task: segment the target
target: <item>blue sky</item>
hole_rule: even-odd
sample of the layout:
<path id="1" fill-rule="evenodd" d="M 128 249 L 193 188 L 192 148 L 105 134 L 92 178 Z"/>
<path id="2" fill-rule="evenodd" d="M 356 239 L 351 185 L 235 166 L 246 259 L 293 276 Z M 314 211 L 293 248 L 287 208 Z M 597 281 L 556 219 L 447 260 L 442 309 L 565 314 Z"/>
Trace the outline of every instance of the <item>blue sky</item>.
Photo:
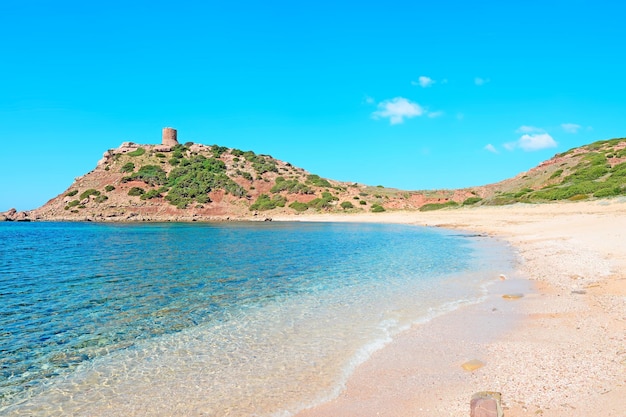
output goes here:
<path id="1" fill-rule="evenodd" d="M 429 2 L 227 1 L 126 1 L 92 2 L 87 1 L 5 1 L 0 7 L 0 127 L 3 136 L 0 154 L 0 211 L 13 207 L 22 210 L 36 208 L 63 191 L 79 176 L 94 168 L 103 152 L 124 142 L 159 143 L 162 126 L 176 127 L 180 141 L 219 145 L 268 154 L 328 178 L 411 190 L 466 187 L 496 182 L 529 169 L 558 152 L 598 140 L 626 136 L 626 4 L 617 1 Z"/>

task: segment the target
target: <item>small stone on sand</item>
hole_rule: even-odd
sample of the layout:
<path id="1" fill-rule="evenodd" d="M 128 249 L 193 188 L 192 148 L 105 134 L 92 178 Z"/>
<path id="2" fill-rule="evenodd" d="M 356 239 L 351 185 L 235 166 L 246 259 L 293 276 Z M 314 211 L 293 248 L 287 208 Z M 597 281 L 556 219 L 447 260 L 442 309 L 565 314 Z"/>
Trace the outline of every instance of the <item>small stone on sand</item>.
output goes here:
<path id="1" fill-rule="evenodd" d="M 470 372 L 478 369 L 484 366 L 485 365 L 482 361 L 475 359 L 469 361 L 462 364 L 461 366 L 465 371 L 469 371 Z"/>
<path id="2" fill-rule="evenodd" d="M 506 294 L 502 295 L 502 298 L 505 299 L 513 300 L 523 298 L 524 296 L 524 295 L 520 293 L 517 293 L 513 294 Z"/>

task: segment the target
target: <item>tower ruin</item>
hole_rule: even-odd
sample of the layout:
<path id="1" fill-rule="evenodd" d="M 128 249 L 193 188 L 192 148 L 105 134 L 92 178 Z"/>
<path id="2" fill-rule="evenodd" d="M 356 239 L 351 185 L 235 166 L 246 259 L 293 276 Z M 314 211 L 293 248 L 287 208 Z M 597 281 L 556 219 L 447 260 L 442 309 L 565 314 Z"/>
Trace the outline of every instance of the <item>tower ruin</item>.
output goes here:
<path id="1" fill-rule="evenodd" d="M 176 129 L 169 127 L 165 127 L 162 131 L 162 145 L 170 146 L 174 146 L 178 144 L 177 137 L 177 133 Z"/>

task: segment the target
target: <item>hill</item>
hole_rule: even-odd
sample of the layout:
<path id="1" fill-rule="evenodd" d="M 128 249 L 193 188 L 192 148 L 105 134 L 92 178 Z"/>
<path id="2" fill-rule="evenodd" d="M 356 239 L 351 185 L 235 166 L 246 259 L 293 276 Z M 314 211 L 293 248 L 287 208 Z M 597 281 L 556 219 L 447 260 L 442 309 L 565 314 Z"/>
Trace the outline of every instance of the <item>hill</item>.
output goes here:
<path id="1" fill-rule="evenodd" d="M 456 190 L 408 191 L 328 180 L 270 156 L 214 145 L 210 146 L 192 143 L 161 145 L 140 145 L 128 142 L 106 152 L 94 170 L 80 177 L 64 192 L 33 211 L 20 213 L 8 212 L 3 214 L 4 220 L 175 221 L 253 219 L 269 219 L 273 213 L 290 214 L 325 211 L 357 212 L 395 210 L 430 210 L 467 205 L 498 205 L 519 202 L 534 203 L 568 199 L 573 200 L 626 195 L 626 138 L 597 142 L 565 152 L 514 178 L 490 185 Z"/>
<path id="2" fill-rule="evenodd" d="M 519 202 L 534 203 L 561 200 L 568 200 L 573 201 L 626 195 L 626 138 L 599 141 L 558 154 L 534 168 L 513 178 L 489 186 L 485 186 L 487 199 L 484 204 L 498 205 Z"/>

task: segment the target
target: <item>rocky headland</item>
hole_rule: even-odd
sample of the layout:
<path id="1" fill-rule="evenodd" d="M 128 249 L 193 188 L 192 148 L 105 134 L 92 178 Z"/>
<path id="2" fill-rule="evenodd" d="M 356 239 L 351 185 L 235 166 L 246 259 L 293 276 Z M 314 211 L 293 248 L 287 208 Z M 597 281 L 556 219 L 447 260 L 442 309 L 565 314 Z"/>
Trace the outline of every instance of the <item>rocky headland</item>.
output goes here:
<path id="1" fill-rule="evenodd" d="M 95 221 L 99 222 L 261 220 L 268 220 L 273 217 L 320 213 L 378 213 L 390 210 L 426 211 L 463 206 L 504 205 L 520 202 L 548 202 L 560 200 L 581 200 L 626 195 L 626 138 L 597 142 L 559 154 L 528 171 L 498 183 L 462 189 L 409 191 L 326 179 L 268 155 L 220 146 L 178 142 L 176 129 L 164 128 L 161 144 L 139 144 L 124 141 L 118 148 L 107 150 L 93 170 L 77 178 L 71 186 L 39 208 L 21 213 L 13 209 L 0 214 L 0 221 Z"/>

